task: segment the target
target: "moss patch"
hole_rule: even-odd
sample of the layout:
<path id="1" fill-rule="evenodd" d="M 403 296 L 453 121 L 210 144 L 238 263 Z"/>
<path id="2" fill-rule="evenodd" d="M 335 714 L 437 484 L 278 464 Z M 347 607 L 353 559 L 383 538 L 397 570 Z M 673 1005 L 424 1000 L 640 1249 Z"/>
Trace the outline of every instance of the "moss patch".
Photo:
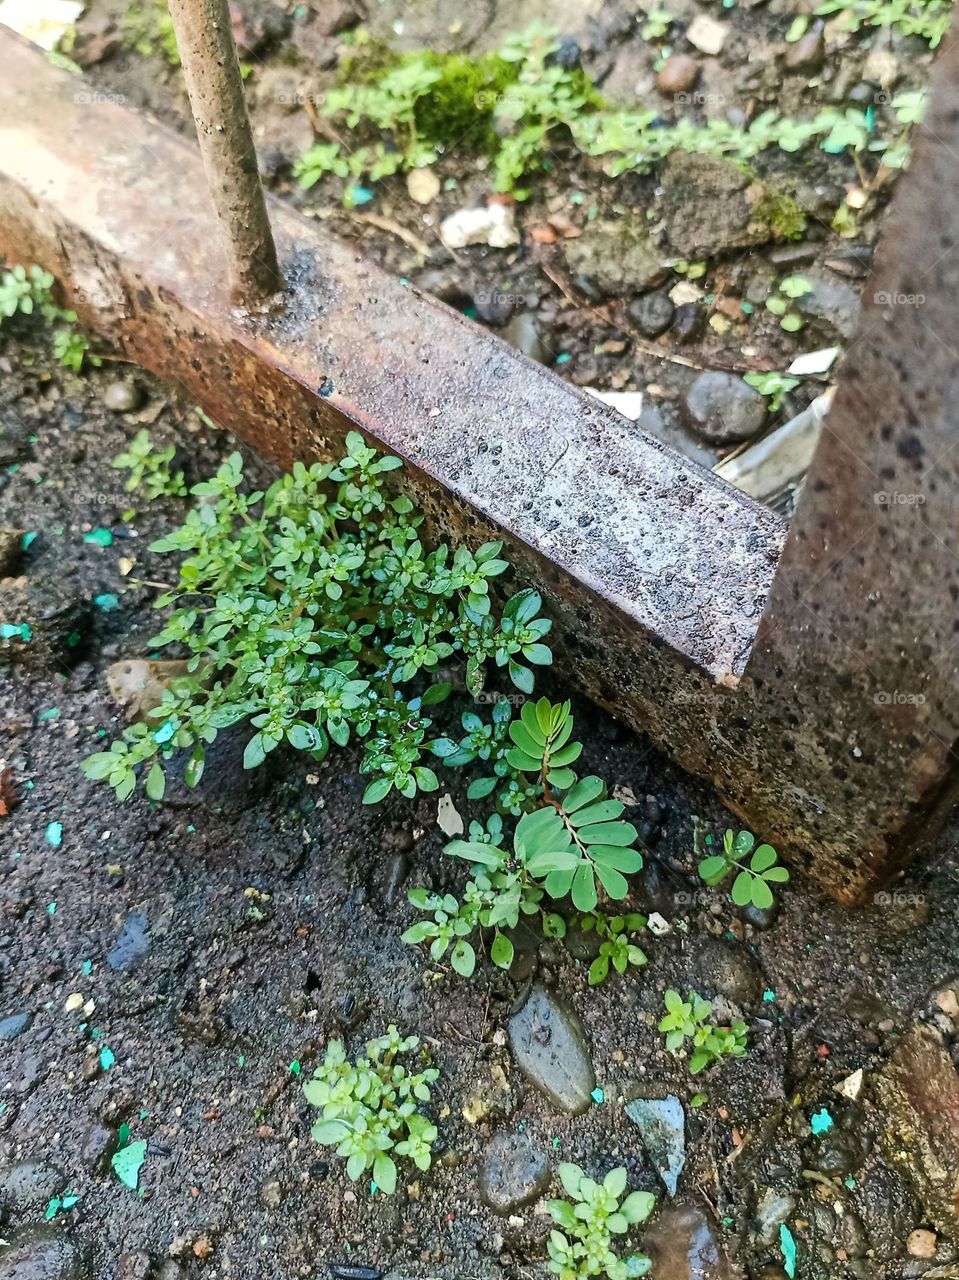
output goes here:
<path id="1" fill-rule="evenodd" d="M 806 228 L 806 216 L 792 195 L 767 190 L 757 205 L 754 215 L 755 220 L 767 228 L 775 240 L 797 240 L 802 238 Z"/>

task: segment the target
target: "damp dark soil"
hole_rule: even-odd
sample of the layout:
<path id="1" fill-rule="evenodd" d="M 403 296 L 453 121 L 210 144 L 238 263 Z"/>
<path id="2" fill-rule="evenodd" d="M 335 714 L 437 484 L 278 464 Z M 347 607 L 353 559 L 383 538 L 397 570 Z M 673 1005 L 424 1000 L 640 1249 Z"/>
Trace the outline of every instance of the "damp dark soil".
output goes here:
<path id="1" fill-rule="evenodd" d="M 773 917 L 745 920 L 722 894 L 696 881 L 696 853 L 731 820 L 708 790 L 678 772 L 643 739 L 588 705 L 575 705 L 588 765 L 618 788 L 650 849 L 629 905 L 659 916 L 645 943 L 648 967 L 588 988 L 588 939 L 573 958 L 555 942 L 530 943 L 507 976 L 483 961 L 469 982 L 398 938 L 413 917 L 407 886 L 458 887 L 462 871 L 441 853 L 436 796 L 364 809 L 355 758 L 343 751 L 318 766 L 279 752 L 266 772 L 244 772 L 229 739 L 197 794 L 175 789 L 169 803 L 115 802 L 109 790 L 83 779 L 77 764 L 121 726 L 104 674 L 111 661 L 150 654 L 155 598 L 171 567 L 146 546 L 183 514 L 177 499 L 148 504 L 126 495 L 110 460 L 140 425 L 179 447 L 193 481 L 238 444 L 200 418 L 174 389 L 124 369 L 143 397 L 138 411 L 119 414 L 104 407 L 116 364 L 77 378 L 54 370 L 46 347 L 3 340 L 0 524 L 34 534 L 15 572 L 79 618 L 57 662 L 39 655 L 0 671 L 0 744 L 8 815 L 0 817 L 0 1143 L 5 1277 L 310 1277 L 340 1262 L 413 1277 L 545 1276 L 546 1219 L 542 1199 L 498 1217 L 480 1195 L 480 1173 L 496 1134 L 526 1134 L 549 1169 L 573 1159 L 597 1174 L 624 1163 L 632 1186 L 656 1190 L 681 1261 L 663 1256 L 662 1277 L 781 1276 L 780 1214 L 799 1246 L 799 1280 L 904 1277 L 954 1262 L 948 1222 L 934 1221 L 908 1173 L 884 1163 L 886 1114 L 872 1083 L 913 1024 L 927 1022 L 956 1058 L 959 884 L 953 837 L 871 907 L 851 915 L 796 878 Z M 392 1199 L 348 1181 L 341 1161 L 312 1142 L 301 1082 L 332 1036 L 356 1050 L 392 1022 L 422 1037 L 442 1072 L 431 1113 L 441 1133 L 431 1171 L 406 1170 Z M 566 1114 L 517 1069 L 508 1035 L 511 1014 L 529 997 L 558 1018 L 565 1003 L 580 1018 L 597 1085 L 584 1114 Z M 657 1025 L 664 987 L 697 988 L 749 1022 L 751 1053 L 694 1079 L 664 1049 Z M 674 1095 L 684 1106 L 687 1149 L 678 1223 L 638 1127 L 624 1110 L 630 1099 Z M 123 1186 L 109 1166 L 121 1124 L 149 1145 L 136 1192 Z M 681 1258 L 690 1217 L 719 1259 L 704 1272 Z M 933 1226 L 934 1263 L 909 1259 L 910 1232 Z M 478 816 L 452 772 L 448 788 L 461 814 Z M 826 1108 L 832 1128 L 815 1137 L 811 1117 Z M 266 474 L 265 464 L 246 453 L 252 474 Z"/>

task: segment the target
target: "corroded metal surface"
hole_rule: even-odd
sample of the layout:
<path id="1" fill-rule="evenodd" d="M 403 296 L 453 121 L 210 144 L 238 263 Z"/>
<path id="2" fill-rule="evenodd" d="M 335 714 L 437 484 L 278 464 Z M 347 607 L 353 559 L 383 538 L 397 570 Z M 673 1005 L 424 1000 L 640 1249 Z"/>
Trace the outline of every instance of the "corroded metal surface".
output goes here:
<path id="1" fill-rule="evenodd" d="M 210 193 L 217 216 L 235 303 L 252 307 L 281 288 L 282 282 L 259 174 L 227 0 L 168 0 Z"/>
<path id="2" fill-rule="evenodd" d="M 269 204 L 289 295 L 283 307 L 261 317 L 234 313 L 217 259 L 213 218 L 195 151 L 153 120 L 77 91 L 78 82 L 9 35 L 0 44 L 6 74 L 0 92 L 0 251 L 43 263 L 68 283 L 81 314 L 139 362 L 186 386 L 206 409 L 281 465 L 334 452 L 351 425 L 407 459 L 421 502 L 453 532 L 473 539 L 503 535 L 520 575 L 540 583 L 558 620 L 558 659 L 582 689 L 643 731 L 687 768 L 713 779 L 734 808 L 810 866 L 819 881 L 845 901 L 858 901 L 907 858 L 952 793 L 955 675 L 947 645 L 959 487 L 945 477 L 921 512 L 875 501 L 874 493 L 917 481 L 919 458 L 939 456 L 950 437 L 948 359 L 930 359 L 929 344 L 948 339 L 946 293 L 928 310 L 869 310 L 778 576 L 772 581 L 785 531 L 777 518 L 440 304 L 419 297 L 277 202 Z M 910 176 L 915 191 L 946 189 L 939 154 L 930 143 Z M 915 225 L 959 242 L 954 217 L 936 226 L 924 213 Z M 902 354 L 885 377 L 888 332 Z M 899 208 L 895 235 L 904 243 L 911 214 Z M 890 265 L 895 288 L 906 289 L 908 269 Z M 926 371 L 911 393 L 905 381 L 914 365 Z M 914 242 L 901 263 L 923 261 Z M 900 701 L 914 684 L 924 701 Z M 913 659 L 914 636 L 931 651 Z M 931 315 L 940 335 L 922 336 Z"/>

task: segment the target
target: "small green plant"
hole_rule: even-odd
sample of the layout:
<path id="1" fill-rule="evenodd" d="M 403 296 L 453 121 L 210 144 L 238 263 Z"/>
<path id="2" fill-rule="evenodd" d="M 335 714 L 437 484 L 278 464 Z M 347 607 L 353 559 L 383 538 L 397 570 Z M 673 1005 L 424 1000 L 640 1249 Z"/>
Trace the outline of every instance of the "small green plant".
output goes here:
<path id="1" fill-rule="evenodd" d="M 751 904 L 760 909 L 767 909 L 775 903 L 771 884 L 783 884 L 789 881 L 789 870 L 779 863 L 777 851 L 766 842 L 755 848 L 755 837 L 749 832 L 726 829 L 722 852 L 712 854 L 699 863 L 699 875 L 709 886 L 715 886 L 726 880 L 734 871 L 738 872 L 732 886 L 731 896 L 736 905 L 743 906 Z"/>
<path id="2" fill-rule="evenodd" d="M 11 318 L 18 313 L 29 316 L 52 305 L 51 291 L 54 284 L 54 276 L 34 264 L 28 268 L 18 264 L 0 275 L 0 321 Z"/>
<path id="3" fill-rule="evenodd" d="M 179 67 L 181 62 L 173 22 L 164 0 L 146 0 L 141 4 L 130 5 L 123 14 L 122 29 L 126 46 L 144 57 L 160 57 L 172 67 Z"/>
<path id="4" fill-rule="evenodd" d="M 593 931 L 602 940 L 598 954 L 591 964 L 588 975 L 588 985 L 595 986 L 606 980 L 611 966 L 616 973 L 623 974 L 630 967 L 643 967 L 647 962 L 647 955 L 630 939 L 648 926 L 646 917 L 637 913 L 608 917 L 598 912 L 577 917 L 576 922 L 584 932 Z"/>
<path id="5" fill-rule="evenodd" d="M 99 357 L 90 352 L 89 345 L 83 334 L 74 329 L 77 319 L 75 311 L 60 308 L 54 301 L 52 292 L 55 280 L 52 274 L 33 264 L 28 268 L 19 263 L 0 274 L 0 324 L 18 315 L 39 316 L 49 326 L 64 322 L 68 327 L 54 329 L 52 335 L 53 353 L 62 365 L 79 373 L 86 362 L 97 367 L 102 363 Z"/>
<path id="6" fill-rule="evenodd" d="M 472 873 L 462 900 L 416 888 L 409 893 L 411 904 L 431 916 L 412 925 L 402 937 L 411 944 L 429 941 L 432 959 L 440 960 L 452 946 L 450 962 L 455 971 L 469 977 L 475 969 L 476 953 L 471 937 L 480 929 L 494 929 L 489 958 L 503 969 L 512 964 L 514 947 L 504 930 L 515 928 L 521 916 L 539 916 L 546 936 L 565 937 L 566 918 L 544 904 L 546 898 L 557 904 L 569 898 L 578 913 L 577 925 L 604 938 L 590 974 L 591 984 L 604 980 L 611 968 L 620 973 L 647 960 L 632 938 L 647 922 L 638 915 L 608 917 L 597 909 L 600 897 L 621 901 L 628 893 L 627 875 L 642 869 L 643 857 L 634 846 L 638 833 L 632 824 L 622 820 L 623 803 L 608 798 L 603 780 L 591 774 L 579 779 L 570 767 L 582 752 L 582 744 L 572 739 L 573 721 L 569 703 L 553 704 L 545 698 L 524 703 L 518 720 L 507 720 L 512 708 L 504 699 L 493 710 L 514 745 L 504 748 L 503 763 L 516 790 L 507 792 L 507 800 L 521 794 L 524 809 L 509 838 L 500 813 L 492 814 L 485 824 L 471 823 L 469 839 L 456 839 L 445 845 L 445 852 L 470 864 Z M 447 738 L 435 741 L 432 748 L 449 763 L 461 755 L 458 744 Z M 471 732 L 478 737 L 482 723 L 478 716 Z"/>
<path id="7" fill-rule="evenodd" d="M 780 280 L 774 291 L 766 300 L 765 308 L 780 318 L 780 327 L 786 332 L 796 332 L 802 328 L 804 322 L 802 316 L 790 307 L 793 301 L 811 292 L 813 287 L 809 280 L 799 275 L 790 275 Z"/>
<path id="8" fill-rule="evenodd" d="M 872 28 L 892 28 L 902 36 L 914 35 L 928 41 L 932 48 L 937 47 L 948 29 L 952 6 L 951 0 L 826 0 L 814 11 L 819 15 L 841 15 L 841 27 L 848 31 L 857 31 L 864 26 Z"/>
<path id="9" fill-rule="evenodd" d="M 664 995 L 665 1016 L 659 1022 L 659 1030 L 665 1033 L 666 1047 L 672 1054 L 684 1050 L 687 1039 L 692 1041 L 689 1069 L 691 1074 L 697 1075 L 708 1066 L 727 1057 L 741 1057 L 747 1052 L 747 1030 L 744 1022 L 736 1021 L 730 1027 L 717 1026 L 708 1022 L 712 1009 L 712 1003 L 691 990 L 685 1002 L 676 990 L 668 989 Z"/>
<path id="10" fill-rule="evenodd" d="M 625 1195 L 628 1171 L 621 1167 L 613 1170 L 599 1183 L 588 1177 L 578 1165 L 564 1162 L 559 1167 L 560 1181 L 570 1200 L 550 1200 L 546 1206 L 558 1229 L 551 1230 L 548 1245 L 548 1269 L 562 1280 L 587 1280 L 591 1277 L 605 1276 L 610 1280 L 627 1280 L 648 1275 L 652 1266 L 650 1258 L 636 1252 L 622 1259 L 614 1249 L 615 1238 L 627 1235 L 631 1228 L 645 1221 L 655 1208 L 655 1195 L 645 1191 L 635 1191 Z"/>
<path id="11" fill-rule="evenodd" d="M 127 492 L 140 491 L 149 501 L 164 497 L 185 497 L 188 491 L 182 470 L 173 471 L 171 465 L 176 453 L 176 446 L 172 444 L 159 448 L 155 446 L 147 429 L 143 427 L 131 440 L 127 450 L 115 456 L 111 463 L 114 468 L 131 472 L 123 484 Z"/>
<path id="12" fill-rule="evenodd" d="M 419 1049 L 420 1041 L 416 1036 L 401 1037 L 395 1025 L 390 1025 L 385 1036 L 367 1042 L 366 1054 L 350 1064 L 341 1041 L 331 1040 L 323 1062 L 304 1085 L 306 1100 L 323 1113 L 312 1127 L 312 1136 L 319 1144 L 335 1146 L 337 1155 L 347 1158 L 347 1174 L 354 1182 L 370 1171 L 377 1188 L 389 1196 L 396 1190 L 397 1169 L 394 1157 L 408 1158 L 421 1172 L 429 1169 L 437 1130 L 417 1104 L 428 1103 L 439 1072 L 421 1050 L 422 1069 L 411 1073 L 398 1059 Z"/>
<path id="13" fill-rule="evenodd" d="M 744 381 L 760 393 L 768 398 L 768 408 L 771 413 L 777 413 L 782 406 L 787 394 L 799 385 L 799 379 L 780 372 L 769 371 L 752 373 L 744 375 Z"/>
<path id="14" fill-rule="evenodd" d="M 370 777 L 363 802 L 378 803 L 394 789 L 406 798 L 438 788 L 436 774 L 424 763 L 432 707 L 444 701 L 451 685 L 435 679 L 438 666 L 455 655 L 465 659 L 466 686 L 475 695 L 482 689 L 487 664 L 505 669 L 515 687 L 529 693 L 535 681 L 531 667 L 552 661 L 544 640 L 552 624 L 540 616 L 541 597 L 528 588 L 511 595 L 498 617 L 491 604 L 490 583 L 509 568 L 496 541 L 475 548 L 425 547 L 417 531 L 423 519 L 405 493 L 391 491 L 386 482 L 401 460 L 378 454 L 353 431 L 339 464 L 296 465 L 265 492 L 247 490 L 241 456 L 233 453 L 213 477 L 190 490 L 201 501 L 181 527 L 151 545 L 155 552 L 184 554 L 176 587 L 157 598 L 157 607 L 176 606 L 150 644 L 186 649 L 191 675 L 168 689 L 151 722 L 132 724 L 110 748 L 82 762 L 87 777 L 109 781 L 120 800 L 132 794 L 139 775 L 151 800 L 163 798 L 164 764 L 180 749 L 189 753 L 184 780 L 194 787 L 202 777 L 207 746 L 228 726 L 248 722 L 251 730 L 244 754 L 245 768 L 257 767 L 284 742 L 318 760 L 355 736 L 365 747 L 360 771 Z"/>
<path id="15" fill-rule="evenodd" d="M 642 11 L 644 20 L 641 30 L 642 39 L 655 42 L 665 38 L 671 25 L 675 20 L 674 16 L 664 7 L 650 6 Z"/>

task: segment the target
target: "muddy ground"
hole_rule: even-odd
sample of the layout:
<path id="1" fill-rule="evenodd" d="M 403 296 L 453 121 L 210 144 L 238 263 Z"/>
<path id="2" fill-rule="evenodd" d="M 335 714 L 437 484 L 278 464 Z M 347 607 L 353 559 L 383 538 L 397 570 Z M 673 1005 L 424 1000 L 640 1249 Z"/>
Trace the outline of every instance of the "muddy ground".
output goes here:
<path id="1" fill-rule="evenodd" d="M 577 705 L 589 767 L 630 792 L 652 856 L 635 886 L 634 906 L 663 915 L 670 931 L 647 940 L 648 967 L 589 990 L 585 967 L 552 942 L 520 958 L 512 977 L 483 964 L 469 983 L 398 940 L 413 917 L 403 885 L 459 886 L 462 872 L 441 856 L 434 797 L 364 810 L 354 760 L 341 753 L 318 768 L 287 754 L 266 775 L 243 773 L 230 751 L 200 793 L 156 806 L 139 797 L 124 805 L 80 775 L 77 763 L 120 724 L 103 675 L 111 660 L 148 653 L 155 589 L 131 585 L 135 577 L 164 582 L 170 568 L 145 545 L 184 509 L 176 499 L 148 505 L 124 522 L 129 502 L 108 462 L 140 422 L 181 446 L 193 479 L 236 443 L 202 423 L 169 389 L 137 374 L 144 407 L 124 415 L 103 407 L 115 366 L 77 378 L 53 372 L 46 349 L 5 341 L 0 522 L 36 533 L 18 568 L 45 598 L 90 606 L 67 664 L 38 672 L 20 664 L 0 675 L 0 745 L 19 804 L 1 821 L 3 1002 L 0 1049 L 7 1255 L 0 1276 L 308 1277 L 334 1262 L 353 1262 L 416 1278 L 544 1275 L 542 1203 L 499 1218 L 481 1200 L 477 1178 L 492 1136 L 524 1131 L 551 1162 L 576 1159 L 598 1174 L 623 1162 L 634 1186 L 658 1191 L 672 1240 L 706 1230 L 717 1258 L 701 1272 L 691 1262 L 662 1258 L 657 1277 L 780 1276 L 779 1213 L 798 1240 L 800 1279 L 916 1276 L 934 1264 L 908 1259 L 906 1241 L 934 1212 L 880 1156 L 885 1117 L 869 1083 L 917 1019 L 939 1026 L 955 1053 L 947 991 L 959 972 L 956 856 L 950 835 L 930 860 L 870 908 L 850 916 L 799 881 L 787 887 L 778 918 L 745 923 L 722 895 L 697 886 L 694 849 L 706 832 L 721 833 L 729 818 L 708 792 L 679 773 L 646 743 L 594 709 Z M 341 1163 L 310 1141 L 311 1118 L 291 1063 L 309 1064 L 331 1036 L 344 1035 L 354 1050 L 393 1021 L 423 1037 L 442 1072 L 432 1112 L 441 1132 L 434 1169 L 405 1179 L 391 1200 L 347 1180 Z M 516 1069 L 505 1031 L 532 982 L 579 1012 L 601 1097 L 581 1116 L 565 1115 Z M 664 1050 L 655 1026 L 666 985 L 722 996 L 750 1022 L 751 1054 L 694 1080 Z M 708 1213 L 708 1223 L 675 1216 L 623 1100 L 670 1092 L 686 1103 L 688 1156 L 678 1200 Z M 108 1167 L 121 1123 L 150 1144 L 137 1193 L 123 1187 Z M 29 1228 L 64 1190 L 79 1197 L 37 1236 Z M 842 1100 L 834 1088 L 861 1067 L 867 1075 L 860 1099 Z M 826 1106 L 836 1124 L 814 1138 L 810 1117 Z M 102 528 L 114 533 L 109 547 L 84 538 Z M 937 1266 L 956 1256 L 940 1233 Z M 62 843 L 51 844 L 50 823 L 62 823 Z M 467 815 L 461 780 L 451 794 Z M 116 595 L 117 607 L 89 605 Z"/>

